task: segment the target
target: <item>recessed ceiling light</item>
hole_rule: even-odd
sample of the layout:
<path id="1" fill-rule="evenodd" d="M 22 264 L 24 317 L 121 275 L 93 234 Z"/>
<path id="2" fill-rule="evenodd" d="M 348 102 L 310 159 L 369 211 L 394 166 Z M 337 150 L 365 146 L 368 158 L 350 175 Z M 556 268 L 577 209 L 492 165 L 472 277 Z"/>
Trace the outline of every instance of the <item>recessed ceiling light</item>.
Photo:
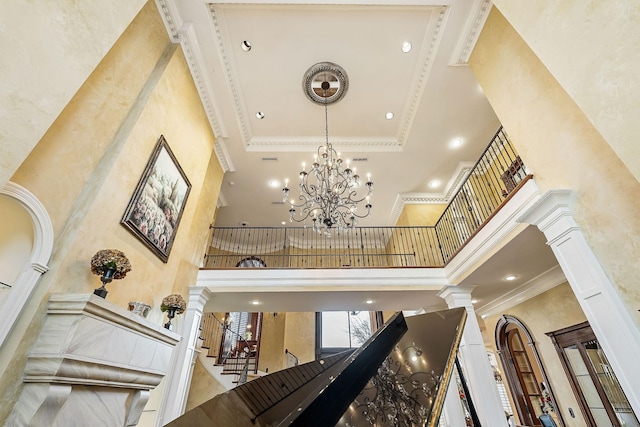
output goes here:
<path id="1" fill-rule="evenodd" d="M 388 112 L 385 114 L 385 118 L 388 120 L 390 120 L 394 117 L 394 113 L 392 112 Z"/>
<path id="2" fill-rule="evenodd" d="M 512 281 L 516 279 L 518 277 L 515 275 L 509 275 L 504 278 L 504 279 L 508 281 Z"/>
<path id="3" fill-rule="evenodd" d="M 429 187 L 434 188 L 436 188 L 440 186 L 441 185 L 441 181 L 439 180 L 433 180 L 429 182 Z"/>
<path id="4" fill-rule="evenodd" d="M 449 144 L 451 148 L 456 148 L 460 147 L 463 143 L 463 140 L 460 138 L 455 138 Z"/>
<path id="5" fill-rule="evenodd" d="M 478 303 L 478 300 L 477 299 L 473 299 L 472 298 L 471 303 L 474 304 Z"/>
<path id="6" fill-rule="evenodd" d="M 367 304 L 373 304 L 374 302 L 373 300 L 369 299 L 364 302 Z"/>
<path id="7" fill-rule="evenodd" d="M 284 225 L 282 226 L 286 225 L 286 221 L 281 221 L 281 225 Z"/>
<path id="8" fill-rule="evenodd" d="M 256 116 L 258 119 L 262 119 L 266 116 L 265 115 L 263 112 L 259 111 L 257 113 L 256 111 Z"/>
<path id="9" fill-rule="evenodd" d="M 244 40 L 241 45 L 242 50 L 246 52 L 248 52 L 250 51 L 252 47 L 249 41 L 245 40 Z"/>
<path id="10" fill-rule="evenodd" d="M 404 41 L 401 47 L 402 52 L 407 53 L 411 51 L 412 47 L 412 46 L 411 42 L 407 41 Z"/>
<path id="11" fill-rule="evenodd" d="M 261 303 L 261 301 L 257 300 L 254 300 L 250 301 L 250 304 L 253 305 L 260 305 Z"/>
<path id="12" fill-rule="evenodd" d="M 269 186 L 273 188 L 279 188 L 280 186 L 280 182 L 277 180 L 275 179 L 273 179 L 269 181 Z"/>

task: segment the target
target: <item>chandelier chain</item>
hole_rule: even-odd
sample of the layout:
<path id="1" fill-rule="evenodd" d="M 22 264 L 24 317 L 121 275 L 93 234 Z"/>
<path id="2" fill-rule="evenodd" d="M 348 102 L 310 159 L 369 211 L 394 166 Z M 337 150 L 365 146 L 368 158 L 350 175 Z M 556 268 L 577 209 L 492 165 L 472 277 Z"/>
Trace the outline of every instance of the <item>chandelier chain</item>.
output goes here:
<path id="1" fill-rule="evenodd" d="M 287 179 L 283 190 L 283 201 L 290 204 L 290 222 L 302 222 L 307 226 L 307 220 L 311 221 L 312 228 L 319 233 L 330 237 L 334 231 L 338 233 L 353 228 L 357 223 L 357 219 L 366 217 L 370 214 L 372 206 L 369 199 L 372 194 L 373 185 L 369 174 L 366 184 L 366 195 L 359 194 L 360 186 L 360 178 L 355 169 L 350 169 L 349 160 L 344 168 L 341 156 L 333 147 L 329 140 L 328 117 L 328 90 L 331 86 L 329 82 L 323 81 L 321 87 L 323 92 L 325 116 L 325 143 L 319 146 L 309 172 L 307 172 L 305 162 L 299 175 L 300 203 L 288 199 L 290 192 Z M 358 205 L 365 201 L 366 212 L 358 213 Z M 300 209 L 296 216 L 296 208 Z"/>

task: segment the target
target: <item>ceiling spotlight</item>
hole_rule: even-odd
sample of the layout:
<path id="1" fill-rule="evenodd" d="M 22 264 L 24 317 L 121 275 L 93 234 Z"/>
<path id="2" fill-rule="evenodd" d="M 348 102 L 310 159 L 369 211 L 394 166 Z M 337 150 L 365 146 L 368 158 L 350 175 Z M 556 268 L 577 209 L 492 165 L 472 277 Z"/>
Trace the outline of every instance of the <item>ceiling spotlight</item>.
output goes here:
<path id="1" fill-rule="evenodd" d="M 437 180 L 433 180 L 429 182 L 429 187 L 432 188 L 436 188 L 440 186 L 441 185 L 441 181 Z"/>
<path id="2" fill-rule="evenodd" d="M 411 42 L 407 41 L 406 41 L 402 43 L 401 49 L 403 53 L 407 53 L 411 51 L 412 47 L 412 46 Z"/>
<path id="3" fill-rule="evenodd" d="M 463 140 L 460 138 L 454 138 L 450 143 L 450 147 L 452 148 L 456 148 L 460 147 L 463 143 Z"/>
<path id="4" fill-rule="evenodd" d="M 518 277 L 515 275 L 509 275 L 504 278 L 504 279 L 508 281 L 512 281 L 516 279 Z"/>
<path id="5" fill-rule="evenodd" d="M 253 305 L 260 305 L 261 303 L 261 302 L 257 300 L 250 301 L 250 304 Z"/>
<path id="6" fill-rule="evenodd" d="M 472 298 L 471 303 L 474 304 L 478 303 L 478 300 L 477 299 L 473 299 Z"/>
<path id="7" fill-rule="evenodd" d="M 367 304 L 373 304 L 374 301 L 370 299 L 369 299 L 364 302 Z"/>
<path id="8" fill-rule="evenodd" d="M 257 113 L 256 111 L 256 116 L 258 119 L 262 119 L 266 116 L 265 115 L 263 112 L 259 111 Z"/>
<path id="9" fill-rule="evenodd" d="M 390 120 L 394 117 L 394 113 L 392 112 L 388 112 L 385 114 L 385 118 L 388 120 Z"/>
<path id="10" fill-rule="evenodd" d="M 273 179 L 269 181 L 269 186 L 273 188 L 279 188 L 281 184 L 278 180 L 274 179 Z"/>
<path id="11" fill-rule="evenodd" d="M 241 45 L 242 50 L 246 52 L 248 52 L 250 51 L 252 47 L 249 41 L 245 40 L 244 40 Z"/>
<path id="12" fill-rule="evenodd" d="M 284 225 L 282 226 L 286 225 L 286 221 L 281 221 L 281 225 Z"/>

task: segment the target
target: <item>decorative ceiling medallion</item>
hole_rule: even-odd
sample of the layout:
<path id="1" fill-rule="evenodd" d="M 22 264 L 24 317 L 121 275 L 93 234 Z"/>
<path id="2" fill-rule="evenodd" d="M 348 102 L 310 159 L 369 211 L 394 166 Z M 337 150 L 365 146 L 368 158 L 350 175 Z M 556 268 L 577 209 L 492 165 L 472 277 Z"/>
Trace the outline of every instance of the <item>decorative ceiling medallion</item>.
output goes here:
<path id="1" fill-rule="evenodd" d="M 304 74 L 302 83 L 304 92 L 309 99 L 313 102 L 322 105 L 328 105 L 340 101 L 344 96 L 348 89 L 348 77 L 345 70 L 337 64 L 330 62 L 320 62 L 310 67 Z"/>

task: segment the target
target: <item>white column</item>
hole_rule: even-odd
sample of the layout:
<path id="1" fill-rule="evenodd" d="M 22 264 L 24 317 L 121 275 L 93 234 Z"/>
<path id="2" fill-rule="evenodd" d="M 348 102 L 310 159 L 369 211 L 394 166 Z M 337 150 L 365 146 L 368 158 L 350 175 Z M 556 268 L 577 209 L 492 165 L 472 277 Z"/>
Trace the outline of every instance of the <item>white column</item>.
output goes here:
<path id="1" fill-rule="evenodd" d="M 197 356 L 196 349 L 200 333 L 200 326 L 204 308 L 211 295 L 210 291 L 204 287 L 191 287 L 186 311 L 180 325 L 181 342 L 176 348 L 172 363 L 172 368 L 168 376 L 156 424 L 159 426 L 164 425 L 178 417 L 184 413 L 193 371 L 193 366 Z"/>
<path id="2" fill-rule="evenodd" d="M 444 411 L 445 425 L 448 427 L 466 426 L 465 415 L 455 379 L 455 373 L 450 380 L 445 399 L 444 406 Z"/>
<path id="3" fill-rule="evenodd" d="M 459 350 L 461 356 L 459 360 L 464 369 L 467 382 L 475 408 L 482 426 L 493 427 L 508 427 L 490 363 L 488 359 L 487 353 L 471 299 L 472 286 L 448 286 L 437 294 L 447 302 L 449 308 L 464 307 L 468 313 Z"/>
<path id="4" fill-rule="evenodd" d="M 598 261 L 573 217 L 573 193 L 569 190 L 552 190 L 543 195 L 540 200 L 523 214 L 517 221 L 536 225 L 543 232 L 559 263 L 598 340 L 604 351 L 635 413 L 640 415 L 640 369 L 638 369 L 638 355 L 640 355 L 640 332 L 618 292 Z"/>

